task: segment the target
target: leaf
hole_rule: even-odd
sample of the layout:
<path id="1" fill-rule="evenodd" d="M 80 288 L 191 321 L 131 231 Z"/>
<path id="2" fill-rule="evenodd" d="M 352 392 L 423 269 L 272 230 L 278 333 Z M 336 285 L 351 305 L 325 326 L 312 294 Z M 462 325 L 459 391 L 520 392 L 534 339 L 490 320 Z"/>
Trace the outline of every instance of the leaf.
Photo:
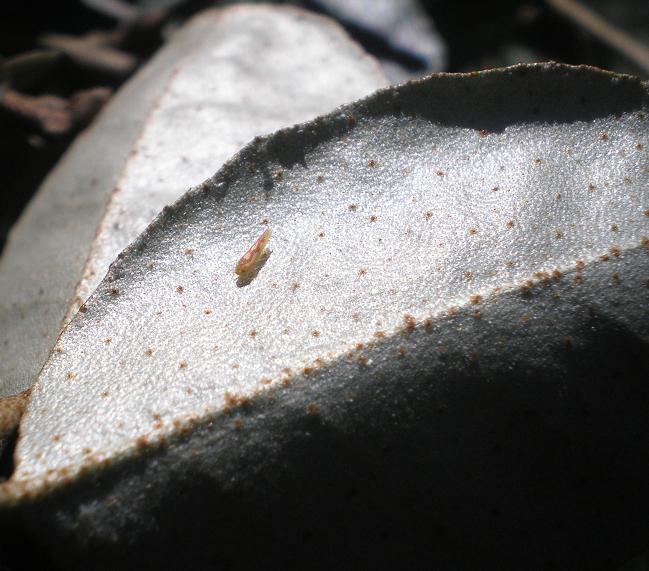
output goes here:
<path id="1" fill-rule="evenodd" d="M 118 253 L 140 233 L 164 205 L 177 199 L 186 189 L 213 174 L 223 162 L 255 136 L 308 119 L 368 93 L 386 83 L 375 62 L 365 54 L 331 21 L 298 10 L 249 6 L 220 11 L 208 11 L 193 19 L 181 33 L 121 91 L 91 130 L 80 138 L 53 172 L 12 235 L 0 268 L 0 328 L 7 334 L 0 348 L 0 396 L 15 394 L 30 386 L 53 346 L 63 321 L 67 323 L 99 282 Z"/>
<path id="2" fill-rule="evenodd" d="M 309 560 L 315 568 L 383 567 L 392 560 L 406 567 L 475 568 L 490 560 L 500 568 L 587 568 L 628 558 L 645 546 L 649 497 L 645 481 L 649 460 L 645 453 L 649 322 L 648 86 L 635 79 L 583 67 L 543 64 L 468 74 L 439 75 L 377 93 L 316 120 L 281 131 L 246 146 L 212 178 L 169 207 L 120 256 L 84 308 L 68 325 L 34 389 L 21 425 L 14 475 L 0 493 L 42 540 L 63 550 L 65 561 L 86 568 L 143 567 L 187 568 L 290 566 Z M 237 284 L 233 265 L 266 227 L 271 228 L 270 255 L 249 284 Z"/>

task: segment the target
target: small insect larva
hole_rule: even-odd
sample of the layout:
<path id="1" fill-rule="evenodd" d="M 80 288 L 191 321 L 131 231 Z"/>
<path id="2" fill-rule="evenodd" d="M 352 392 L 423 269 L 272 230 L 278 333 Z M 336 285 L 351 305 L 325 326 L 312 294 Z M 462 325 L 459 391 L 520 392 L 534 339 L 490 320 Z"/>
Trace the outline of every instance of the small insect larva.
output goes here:
<path id="1" fill-rule="evenodd" d="M 266 229 L 245 254 L 241 258 L 238 262 L 235 268 L 235 273 L 240 276 L 248 273 L 255 268 L 265 254 L 267 246 L 271 236 L 271 229 Z"/>

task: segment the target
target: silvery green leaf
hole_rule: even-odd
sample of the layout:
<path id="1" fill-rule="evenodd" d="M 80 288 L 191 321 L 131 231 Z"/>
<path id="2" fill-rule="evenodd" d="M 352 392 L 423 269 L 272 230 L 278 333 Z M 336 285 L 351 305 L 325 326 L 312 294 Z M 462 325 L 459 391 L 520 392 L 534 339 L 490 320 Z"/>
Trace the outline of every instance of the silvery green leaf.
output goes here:
<path id="1" fill-rule="evenodd" d="M 0 327 L 4 333 L 0 349 L 0 397 L 18 393 L 30 386 L 54 344 L 62 323 L 66 324 L 104 276 L 110 263 L 146 226 L 166 203 L 173 202 L 189 187 L 212 175 L 220 165 L 253 137 L 315 117 L 386 84 L 376 64 L 332 21 L 293 8 L 245 7 L 205 12 L 193 19 L 120 93 L 88 132 L 81 136 L 44 184 L 13 233 L 0 267 Z"/>
<path id="2" fill-rule="evenodd" d="M 60 550 L 61 560 L 85 568 L 403 568 L 472 569 L 593 568 L 625 561 L 644 549 L 649 525 L 648 455 L 649 223 L 649 93 L 641 81 L 584 67 L 540 64 L 470 74 L 440 75 L 383 91 L 317 119 L 248 144 L 213 177 L 167 208 L 117 260 L 104 281 L 58 339 L 58 349 L 42 371 L 21 424 L 13 478 L 0 488 L 3 505 L 43 541 Z M 269 254 L 249 279 L 236 279 L 234 265 L 265 227 L 273 229 Z"/>

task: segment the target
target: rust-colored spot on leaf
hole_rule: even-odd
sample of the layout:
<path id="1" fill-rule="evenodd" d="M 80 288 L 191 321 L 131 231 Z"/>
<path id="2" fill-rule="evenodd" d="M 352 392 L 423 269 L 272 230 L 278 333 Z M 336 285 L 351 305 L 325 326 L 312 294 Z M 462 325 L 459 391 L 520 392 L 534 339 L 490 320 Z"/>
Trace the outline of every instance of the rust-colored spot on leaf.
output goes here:
<path id="1" fill-rule="evenodd" d="M 372 222 L 376 222 L 377 220 L 377 216 L 375 215 L 370 215 L 369 217 L 369 221 Z"/>
<path id="2" fill-rule="evenodd" d="M 616 224 L 612 224 L 611 227 L 611 231 L 613 232 L 617 232 L 618 230 L 618 225 Z"/>
<path id="3" fill-rule="evenodd" d="M 476 228 L 470 228 L 468 232 L 470 236 L 471 235 L 476 235 L 478 231 Z"/>
<path id="4" fill-rule="evenodd" d="M 66 374 L 66 378 L 69 380 L 72 380 L 76 378 L 77 374 L 73 372 L 69 372 Z"/>
<path id="5" fill-rule="evenodd" d="M 313 373 L 314 370 L 313 367 L 312 367 L 306 366 L 308 367 L 304 367 L 301 372 L 302 372 L 303 375 L 308 376 Z"/>
<path id="6" fill-rule="evenodd" d="M 179 362 L 179 369 L 183 369 L 183 370 L 188 368 L 188 364 L 185 360 Z"/>
<path id="7" fill-rule="evenodd" d="M 257 337 L 258 333 L 256 330 L 252 330 L 249 332 L 249 336 L 253 339 L 255 339 Z"/>
<path id="8" fill-rule="evenodd" d="M 588 192 L 594 192 L 596 189 L 595 185 L 591 183 L 591 184 L 588 185 Z"/>
<path id="9" fill-rule="evenodd" d="M 145 350 L 145 355 L 150 357 L 154 355 L 155 351 L 155 349 L 151 347 L 150 347 Z"/>
<path id="10" fill-rule="evenodd" d="M 367 273 L 367 268 L 360 268 L 357 273 L 358 273 L 358 276 L 361 277 L 365 276 Z"/>
<path id="11" fill-rule="evenodd" d="M 107 391 L 102 391 L 100 394 L 100 395 L 102 398 L 106 398 L 108 397 L 110 393 Z"/>
<path id="12" fill-rule="evenodd" d="M 584 269 L 585 265 L 585 263 L 581 260 L 576 260 L 575 264 L 575 268 L 578 270 L 580 270 Z"/>
<path id="13" fill-rule="evenodd" d="M 110 289 L 110 292 L 111 296 L 115 297 L 119 296 L 120 292 L 119 288 L 114 287 Z"/>
<path id="14" fill-rule="evenodd" d="M 359 355 L 356 360 L 358 364 L 362 367 L 366 366 L 368 363 L 368 359 L 367 357 L 363 355 Z"/>
<path id="15" fill-rule="evenodd" d="M 433 213 L 430 211 L 428 211 L 424 213 L 424 217 L 426 220 L 430 220 L 433 216 Z"/>
<path id="16" fill-rule="evenodd" d="M 312 336 L 317 338 L 318 337 L 320 336 L 320 332 L 317 330 L 313 330 L 311 334 Z"/>
<path id="17" fill-rule="evenodd" d="M 376 161 L 373 159 L 372 159 L 368 161 L 368 166 L 371 168 L 376 168 L 377 166 L 377 161 Z"/>
<path id="18" fill-rule="evenodd" d="M 274 178 L 278 181 L 282 181 L 284 178 L 284 171 L 280 169 L 281 170 L 277 170 L 274 174 Z"/>
<path id="19" fill-rule="evenodd" d="M 614 281 L 617 282 L 621 281 L 620 280 L 620 276 L 618 272 L 614 272 L 612 276 Z"/>
<path id="20" fill-rule="evenodd" d="M 542 159 L 541 159 L 537 157 L 537 158 L 534 159 L 534 163 L 536 164 L 540 164 L 542 163 Z"/>
<path id="21" fill-rule="evenodd" d="M 405 331 L 409 333 L 413 331 L 414 331 L 416 325 L 416 321 L 414 317 L 413 316 L 409 314 L 405 314 L 403 317 Z"/>
<path id="22" fill-rule="evenodd" d="M 233 428 L 236 430 L 241 430 L 243 426 L 243 424 L 241 420 L 239 419 L 235 419 L 233 422 Z"/>
<path id="23" fill-rule="evenodd" d="M 375 331 L 372 335 L 378 339 L 382 339 L 386 337 L 385 332 L 381 331 Z"/>
<path id="24" fill-rule="evenodd" d="M 483 299 L 481 295 L 472 295 L 469 299 L 470 303 L 473 305 L 477 305 L 482 303 Z"/>
<path id="25" fill-rule="evenodd" d="M 637 143 L 635 146 L 635 147 L 637 150 L 641 150 L 643 149 L 643 145 L 641 143 Z"/>
<path id="26" fill-rule="evenodd" d="M 509 220 L 506 224 L 506 226 L 509 230 L 510 229 L 514 228 L 515 224 L 513 220 Z"/>
<path id="27" fill-rule="evenodd" d="M 610 247 L 610 251 L 613 256 L 618 257 L 621 255 L 621 251 L 619 246 L 617 245 L 613 245 Z"/>
<path id="28" fill-rule="evenodd" d="M 463 276 L 466 281 L 472 281 L 474 276 L 473 273 L 469 271 L 465 271 L 463 275 Z"/>
<path id="29" fill-rule="evenodd" d="M 562 274 L 560 270 L 556 269 L 552 271 L 551 275 L 552 281 L 557 282 L 562 276 Z"/>
<path id="30" fill-rule="evenodd" d="M 645 236 L 642 236 L 640 240 L 640 243 L 643 248 L 649 252 L 649 237 Z"/>
<path id="31" fill-rule="evenodd" d="M 608 141 L 609 137 L 607 133 L 606 134 L 605 132 L 600 135 L 600 140 L 604 141 Z"/>
<path id="32" fill-rule="evenodd" d="M 610 259 L 608 255 L 609 254 L 604 254 L 599 257 L 600 261 L 609 261 Z"/>
<path id="33" fill-rule="evenodd" d="M 555 233 L 555 238 L 558 239 L 562 239 L 563 237 L 564 236 L 562 231 L 560 230 L 556 230 Z"/>
<path id="34" fill-rule="evenodd" d="M 148 439 L 144 436 L 139 436 L 136 440 L 136 447 L 140 452 L 144 450 L 147 447 L 148 443 Z"/>
<path id="35" fill-rule="evenodd" d="M 318 408 L 316 404 L 312 402 L 308 403 L 306 407 L 306 411 L 308 415 L 314 415 L 318 413 Z"/>
<path id="36" fill-rule="evenodd" d="M 319 183 L 323 183 L 325 179 L 326 178 L 322 175 L 318 175 L 316 178 L 316 181 Z"/>
<path id="37" fill-rule="evenodd" d="M 406 349 L 402 346 L 397 349 L 397 354 L 399 358 L 404 358 L 406 354 Z"/>
<path id="38" fill-rule="evenodd" d="M 177 286 L 176 291 L 179 294 L 183 294 L 184 290 L 183 286 L 179 286 L 181 285 Z"/>
<path id="39" fill-rule="evenodd" d="M 190 248 L 188 248 L 184 250 L 184 254 L 187 256 L 193 256 L 194 252 L 194 250 Z"/>
<path id="40" fill-rule="evenodd" d="M 528 294 L 530 293 L 532 289 L 534 284 L 531 280 L 527 280 L 521 285 L 520 289 L 523 294 Z"/>
<path id="41" fill-rule="evenodd" d="M 348 205 L 348 210 L 351 212 L 356 212 L 357 210 L 357 205 L 355 204 L 352 204 Z"/>
<path id="42" fill-rule="evenodd" d="M 424 327 L 426 331 L 430 331 L 432 329 L 433 325 L 433 320 L 431 317 L 427 317 L 424 321 Z"/>
<path id="43" fill-rule="evenodd" d="M 574 278 L 574 282 L 577 284 L 581 284 L 583 282 L 583 278 L 582 278 L 581 274 L 576 274 Z"/>
<path id="44" fill-rule="evenodd" d="M 300 288 L 300 284 L 297 282 L 293 282 L 292 286 L 291 287 L 292 290 L 295 291 Z"/>
<path id="45" fill-rule="evenodd" d="M 104 339 L 104 344 L 109 345 L 112 343 L 112 338 L 108 338 Z"/>
<path id="46" fill-rule="evenodd" d="M 479 319 L 482 317 L 482 314 L 480 310 L 475 310 L 472 315 L 473 315 L 474 318 Z"/>

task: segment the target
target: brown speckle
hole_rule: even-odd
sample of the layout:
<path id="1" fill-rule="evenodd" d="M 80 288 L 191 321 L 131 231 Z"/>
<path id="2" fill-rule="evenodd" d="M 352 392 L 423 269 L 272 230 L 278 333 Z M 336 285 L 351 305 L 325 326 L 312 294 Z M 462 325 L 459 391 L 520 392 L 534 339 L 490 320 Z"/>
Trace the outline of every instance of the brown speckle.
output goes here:
<path id="1" fill-rule="evenodd" d="M 470 228 L 468 232 L 470 236 L 471 235 L 476 235 L 478 231 L 476 228 Z"/>
<path id="2" fill-rule="evenodd" d="M 277 170 L 274 174 L 274 178 L 278 181 L 282 181 L 284 178 L 284 171 L 282 170 Z"/>
<path id="3" fill-rule="evenodd" d="M 640 240 L 640 243 L 643 248 L 649 252 L 649 237 L 645 236 L 642 236 Z"/>
<path id="4" fill-rule="evenodd" d="M 149 356 L 149 357 L 153 356 L 155 352 L 154 348 L 150 347 L 145 350 L 145 355 Z"/>
<path id="5" fill-rule="evenodd" d="M 73 372 L 69 372 L 66 374 L 66 378 L 69 380 L 72 380 L 76 378 L 77 374 Z"/>
<path id="6" fill-rule="evenodd" d="M 591 184 L 588 185 L 588 192 L 594 192 L 596 189 L 595 185 L 591 183 Z"/>
<path id="7" fill-rule="evenodd" d="M 249 336 L 253 339 L 255 339 L 257 337 L 258 333 L 256 330 L 253 330 L 249 332 Z"/>
<path id="8" fill-rule="evenodd" d="M 620 280 L 620 276 L 618 272 L 614 272 L 612 276 L 614 281 L 617 282 L 621 281 Z"/>
<path id="9" fill-rule="evenodd" d="M 104 339 L 104 344 L 109 345 L 112 343 L 112 338 L 108 338 Z"/>
<path id="10" fill-rule="evenodd" d="M 352 204 L 348 205 L 348 210 L 351 212 L 356 212 L 357 210 L 357 205 L 355 204 Z"/>
<path id="11" fill-rule="evenodd" d="M 534 161 L 535 164 L 540 164 L 542 163 L 542 159 L 538 158 L 535 158 Z"/>
<path id="12" fill-rule="evenodd" d="M 188 364 L 185 360 L 179 362 L 179 369 L 187 369 L 188 365 Z"/>
<path id="13" fill-rule="evenodd" d="M 79 311 L 81 313 L 86 313 L 87 311 L 87 306 L 84 304 L 82 304 L 79 308 L 78 312 Z"/>
<path id="14" fill-rule="evenodd" d="M 563 237 L 564 236 L 562 231 L 560 230 L 556 230 L 555 233 L 555 238 L 558 239 L 562 239 Z"/>
<path id="15" fill-rule="evenodd" d="M 292 290 L 295 291 L 300 288 L 300 284 L 297 282 L 293 282 L 292 286 L 291 287 Z"/>
<path id="16" fill-rule="evenodd" d="M 358 273 L 358 276 L 361 277 L 365 276 L 367 273 L 367 269 L 365 268 L 360 268 L 357 273 Z"/>
<path id="17" fill-rule="evenodd" d="M 306 366 L 308 367 L 304 367 L 301 372 L 302 372 L 303 375 L 308 376 L 313 373 L 314 369 L 312 367 Z"/>
<path id="18" fill-rule="evenodd" d="M 239 419 L 235 419 L 233 422 L 233 428 L 236 430 L 241 430 L 243 426 L 243 424 L 241 420 Z"/>
<path id="19" fill-rule="evenodd" d="M 484 129 L 479 129 L 478 132 L 479 136 L 484 137 L 488 136 L 490 134 L 488 130 Z"/>
<path id="20" fill-rule="evenodd" d="M 325 179 L 326 178 L 322 175 L 318 175 L 316 178 L 316 181 L 319 183 L 323 183 Z"/>
<path id="21" fill-rule="evenodd" d="M 183 286 L 179 286 L 181 285 L 177 286 L 176 291 L 179 294 L 183 294 L 184 290 Z"/>
<path id="22" fill-rule="evenodd" d="M 513 220 L 509 220 L 506 224 L 506 226 L 509 230 L 510 229 L 514 228 L 515 224 Z"/>
<path id="23" fill-rule="evenodd" d="M 259 222 L 263 225 L 268 225 L 269 223 L 269 221 L 266 217 Z"/>
<path id="24" fill-rule="evenodd" d="M 522 284 L 520 288 L 522 293 L 526 294 L 530 293 L 533 287 L 533 283 L 531 280 L 527 280 Z"/>
<path id="25" fill-rule="evenodd" d="M 622 178 L 624 179 L 623 180 L 624 184 L 628 184 L 627 185 L 632 183 L 632 179 L 630 177 L 626 176 Z"/>
<path id="26" fill-rule="evenodd" d="M 622 254 L 618 245 L 613 245 L 610 247 L 610 251 L 613 256 L 618 257 Z"/>
<path id="27" fill-rule="evenodd" d="M 560 279 L 562 275 L 560 270 L 556 269 L 552 271 L 551 275 L 552 281 L 556 282 Z"/>
<path id="28" fill-rule="evenodd" d="M 577 284 L 581 284 L 583 282 L 583 278 L 582 278 L 581 274 L 576 274 L 574 278 L 574 282 Z"/>
<path id="29" fill-rule="evenodd" d="M 530 318 L 529 315 L 525 314 L 521 317 L 521 321 L 525 324 L 527 324 Z"/>
<path id="30" fill-rule="evenodd" d="M 382 331 L 377 331 L 375 332 L 374 332 L 373 336 L 379 339 L 381 339 L 385 338 L 386 334 Z"/>
<path id="31" fill-rule="evenodd" d="M 472 295 L 469 299 L 469 300 L 472 305 L 476 305 L 481 304 L 483 300 L 482 296 L 478 295 Z"/>
<path id="32" fill-rule="evenodd" d="M 314 402 L 310 402 L 306 407 L 306 413 L 310 415 L 318 414 L 318 407 Z"/>
<path id="33" fill-rule="evenodd" d="M 644 211 L 643 214 L 645 217 L 649 217 L 649 209 L 648 209 Z"/>
<path id="34" fill-rule="evenodd" d="M 320 332 L 317 330 L 313 330 L 311 334 L 312 336 L 317 338 L 318 337 L 320 336 Z"/>
<path id="35" fill-rule="evenodd" d="M 193 256 L 194 252 L 194 250 L 190 248 L 188 248 L 184 250 L 184 254 L 187 256 Z"/>
<path id="36" fill-rule="evenodd" d="M 377 166 L 377 162 L 374 160 L 372 159 L 368 161 L 368 166 L 371 168 L 376 168 Z"/>
<path id="37" fill-rule="evenodd" d="M 433 214 L 431 211 L 426 211 L 428 212 L 425 212 L 424 216 L 426 220 L 430 220 L 432 218 Z"/>
<path id="38" fill-rule="evenodd" d="M 103 398 L 107 398 L 109 396 L 109 392 L 107 391 L 102 391 L 100 394 L 101 397 Z"/>
<path id="39" fill-rule="evenodd" d="M 472 280 L 474 276 L 472 272 L 468 271 L 465 271 L 463 275 L 465 280 L 470 281 Z"/>
<path id="40" fill-rule="evenodd" d="M 575 268 L 578 270 L 582 270 L 585 266 L 585 263 L 581 260 L 576 260 L 575 264 Z"/>
<path id="41" fill-rule="evenodd" d="M 445 175 L 445 174 L 442 170 L 438 170 L 436 173 L 438 177 L 439 176 L 441 177 Z"/>
<path id="42" fill-rule="evenodd" d="M 119 296 L 120 292 L 120 291 L 118 288 L 114 287 L 110 289 L 110 292 L 111 296 L 115 297 Z"/>
<path id="43" fill-rule="evenodd" d="M 406 349 L 403 347 L 399 347 L 397 350 L 397 354 L 399 358 L 404 358 L 406 354 Z"/>
<path id="44" fill-rule="evenodd" d="M 600 256 L 599 259 L 604 262 L 607 261 L 609 261 L 610 258 L 609 257 L 607 254 L 604 254 Z"/>
<path id="45" fill-rule="evenodd" d="M 264 385 L 268 385 L 272 383 L 272 380 L 269 378 L 265 377 L 260 380 L 260 383 Z"/>
<path id="46" fill-rule="evenodd" d="M 433 320 L 431 317 L 427 317 L 424 321 L 424 326 L 426 331 L 430 331 L 432 329 L 433 325 Z"/>
<path id="47" fill-rule="evenodd" d="M 148 445 L 148 441 L 146 437 L 145 436 L 141 436 L 136 439 L 136 448 L 141 451 L 145 449 Z"/>
<path id="48" fill-rule="evenodd" d="M 61 439 L 61 435 L 60 435 L 57 434 L 52 436 L 52 441 L 57 442 L 59 442 Z"/>
<path id="49" fill-rule="evenodd" d="M 356 360 L 359 365 L 362 366 L 362 367 L 367 365 L 368 363 L 368 359 L 367 357 L 363 355 L 359 355 Z"/>
<path id="50" fill-rule="evenodd" d="M 607 133 L 606 134 L 605 132 L 600 135 L 600 140 L 604 141 L 608 141 L 609 137 Z"/>
<path id="51" fill-rule="evenodd" d="M 405 331 L 409 333 L 413 331 L 414 331 L 416 325 L 416 321 L 414 317 L 413 316 L 409 314 L 405 314 L 403 317 Z"/>
<path id="52" fill-rule="evenodd" d="M 210 315 L 212 314 L 212 310 L 210 309 L 205 309 L 203 313 L 205 314 L 203 315 Z"/>
<path id="53" fill-rule="evenodd" d="M 561 193 L 557 192 L 555 195 L 555 199 L 558 201 L 562 200 L 561 199 Z"/>
<path id="54" fill-rule="evenodd" d="M 472 314 L 472 315 L 475 319 L 479 319 L 483 316 L 482 315 L 480 310 L 475 310 Z"/>
<path id="55" fill-rule="evenodd" d="M 500 189 L 499 188 L 498 186 L 494 186 L 491 190 L 492 192 L 496 192 Z"/>
<path id="56" fill-rule="evenodd" d="M 238 369 L 240 368 L 240 364 L 238 363 L 234 363 L 230 366 L 234 369 Z"/>
<path id="57" fill-rule="evenodd" d="M 370 215 L 369 217 L 369 221 L 372 222 L 376 222 L 377 220 L 377 216 L 375 215 Z"/>
<path id="58" fill-rule="evenodd" d="M 643 145 L 641 143 L 637 143 L 635 146 L 635 147 L 637 150 L 641 150 L 643 149 Z"/>
<path id="59" fill-rule="evenodd" d="M 360 314 L 356 313 L 355 313 L 351 315 L 353 322 L 360 322 Z"/>

